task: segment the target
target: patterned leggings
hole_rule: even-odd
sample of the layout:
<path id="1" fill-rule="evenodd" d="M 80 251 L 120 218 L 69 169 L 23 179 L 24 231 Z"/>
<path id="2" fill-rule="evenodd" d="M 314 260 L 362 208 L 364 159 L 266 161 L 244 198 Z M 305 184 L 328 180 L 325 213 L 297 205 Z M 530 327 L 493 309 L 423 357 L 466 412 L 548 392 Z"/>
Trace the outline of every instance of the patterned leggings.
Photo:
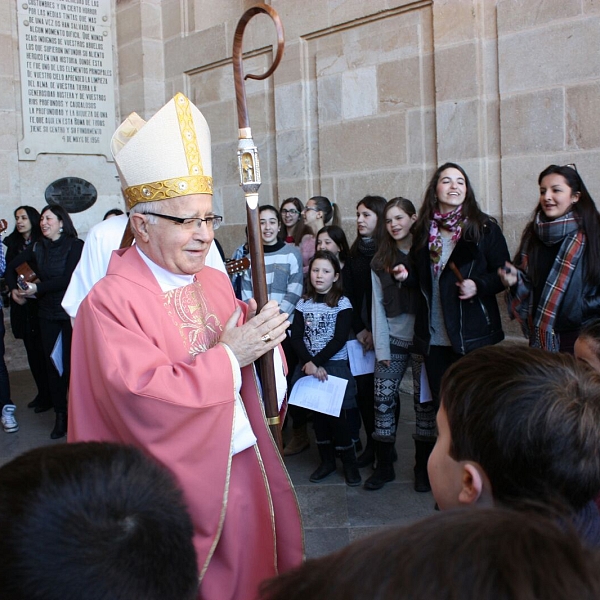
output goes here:
<path id="1" fill-rule="evenodd" d="M 397 428 L 397 416 L 399 412 L 398 393 L 400 384 L 410 362 L 412 367 L 413 387 L 413 394 L 416 422 L 416 428 L 415 439 L 435 441 L 436 425 L 435 421 L 436 413 L 432 402 L 420 404 L 420 397 L 421 370 L 423 363 L 423 357 L 419 354 L 411 353 L 400 340 L 390 340 L 391 359 L 389 367 L 377 361 L 375 369 L 375 427 L 373 439 L 377 441 L 394 442 Z"/>

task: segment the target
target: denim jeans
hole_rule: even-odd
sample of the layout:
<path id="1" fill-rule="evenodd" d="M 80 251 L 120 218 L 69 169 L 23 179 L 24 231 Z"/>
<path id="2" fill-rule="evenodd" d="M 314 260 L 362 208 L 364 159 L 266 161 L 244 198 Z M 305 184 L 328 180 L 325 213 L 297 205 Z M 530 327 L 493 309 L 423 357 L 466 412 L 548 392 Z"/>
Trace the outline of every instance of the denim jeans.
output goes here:
<path id="1" fill-rule="evenodd" d="M 5 332 L 4 317 L 2 308 L 0 306 L 0 405 L 4 406 L 12 403 L 11 400 L 9 377 L 4 358 L 5 354 L 5 345 L 4 340 Z"/>

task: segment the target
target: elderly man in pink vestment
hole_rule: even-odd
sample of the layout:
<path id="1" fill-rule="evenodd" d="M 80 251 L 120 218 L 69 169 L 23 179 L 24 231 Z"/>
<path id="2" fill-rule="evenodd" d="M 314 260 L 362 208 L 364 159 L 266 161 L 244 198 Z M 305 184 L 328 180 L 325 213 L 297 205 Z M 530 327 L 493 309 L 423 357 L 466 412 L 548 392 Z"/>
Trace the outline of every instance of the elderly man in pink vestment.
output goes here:
<path id="1" fill-rule="evenodd" d="M 106 277 L 98 282 L 80 306 L 73 333 L 68 441 L 106 440 L 139 446 L 173 472 L 181 485 L 194 523 L 194 542 L 200 570 L 199 598 L 211 600 L 253 600 L 262 580 L 299 565 L 303 558 L 303 536 L 298 504 L 283 462 L 268 429 L 252 361 L 282 342 L 288 322 L 273 301 L 255 316 L 256 303 L 244 307 L 236 298 L 226 275 L 203 264 L 221 218 L 212 211 L 212 185 L 209 129 L 203 115 L 186 97 L 179 93 L 146 123 L 134 113 L 120 126 L 112 140 L 113 153 L 128 206 L 136 245 L 113 254 Z"/>

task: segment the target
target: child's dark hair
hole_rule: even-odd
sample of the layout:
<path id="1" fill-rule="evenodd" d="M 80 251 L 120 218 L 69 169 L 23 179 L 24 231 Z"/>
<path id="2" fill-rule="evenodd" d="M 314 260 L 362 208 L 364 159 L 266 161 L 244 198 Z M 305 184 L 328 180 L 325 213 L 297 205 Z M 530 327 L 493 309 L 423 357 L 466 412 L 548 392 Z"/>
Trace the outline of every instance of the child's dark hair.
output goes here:
<path id="1" fill-rule="evenodd" d="M 408 199 L 401 197 L 396 197 L 387 202 L 384 209 L 382 218 L 378 220 L 378 249 L 372 260 L 371 267 L 376 270 L 384 270 L 389 272 L 397 264 L 398 258 L 398 252 L 396 242 L 389 234 L 386 229 L 387 212 L 393 208 L 399 208 L 410 217 L 416 214 L 416 210 L 413 203 Z M 414 228 L 414 223 L 411 229 L 411 233 Z"/>
<path id="2" fill-rule="evenodd" d="M 529 348 L 521 345 L 485 346 L 468 354 L 449 367 L 442 380 L 440 396 L 448 418 L 451 441 L 449 454 L 456 461 L 477 461 L 489 478 L 494 499 L 504 504 L 520 505 L 526 501 L 541 502 L 574 512 L 581 508 L 600 493 L 600 376 L 570 355 Z"/>
<path id="3" fill-rule="evenodd" d="M 600 558 L 597 551 L 584 547 L 574 531 L 537 514 L 526 514 L 504 508 L 481 508 L 477 510 L 447 510 L 405 527 L 386 527 L 382 531 L 361 539 L 330 555 L 308 561 L 302 566 L 264 583 L 261 588 L 260 600 L 361 600 L 368 597 L 383 600 L 521 600 L 539 598 L 546 600 L 596 600 L 600 591 Z"/>
<path id="4" fill-rule="evenodd" d="M 313 201 L 317 210 L 323 212 L 323 223 L 327 224 L 340 225 L 341 223 L 340 209 L 337 205 L 324 196 L 312 196 L 309 200 Z"/>
<path id="5" fill-rule="evenodd" d="M 342 228 L 336 225 L 326 225 L 318 231 L 315 240 L 315 251 L 319 237 L 322 233 L 326 233 L 336 245 L 340 248 L 339 255 L 339 261 L 342 262 L 348 258 L 349 252 L 349 245 L 345 234 Z"/>
<path id="6" fill-rule="evenodd" d="M 272 211 L 276 216 L 278 223 L 280 227 L 282 223 L 280 214 L 278 209 L 271 205 L 260 205 L 258 211 L 259 209 L 259 219 L 261 214 L 265 211 Z"/>
<path id="7" fill-rule="evenodd" d="M 280 210 L 283 209 L 286 204 L 292 204 L 299 214 L 299 218 L 294 227 L 293 233 L 294 245 L 299 246 L 304 235 L 312 235 L 312 229 L 304 223 L 302 217 L 303 205 L 299 198 L 295 197 L 289 197 L 282 201 L 280 205 Z M 280 232 L 280 237 L 285 240 L 286 236 L 284 232 Z"/>
<path id="8" fill-rule="evenodd" d="M 367 195 L 357 202 L 356 209 L 363 205 L 369 210 L 375 213 L 377 217 L 377 225 L 374 237 L 377 239 L 380 229 L 379 228 L 387 200 L 381 196 L 373 195 Z M 359 244 L 361 237 L 357 232 L 357 236 L 350 249 L 350 257 L 357 257 L 359 253 Z"/>
<path id="9" fill-rule="evenodd" d="M 109 209 L 105 214 L 103 218 L 103 220 L 105 220 L 110 217 L 113 216 L 119 216 L 124 214 L 123 210 L 122 210 L 118 208 L 112 208 L 114 209 Z"/>
<path id="10" fill-rule="evenodd" d="M 594 319 L 594 320 L 587 322 L 582 328 L 579 333 L 578 338 L 587 340 L 594 353 L 600 362 L 600 319 Z"/>
<path id="11" fill-rule="evenodd" d="M 561 175 L 566 181 L 573 195 L 579 193 L 579 200 L 572 206 L 572 210 L 580 218 L 580 226 L 586 236 L 586 277 L 595 285 L 600 285 L 600 214 L 581 177 L 573 166 L 548 165 L 540 174 L 538 178 L 538 186 L 547 175 L 556 174 Z M 514 262 L 517 267 L 521 267 L 521 252 L 529 254 L 528 265 L 528 274 L 534 285 L 539 284 L 541 275 L 537 270 L 538 264 L 537 255 L 543 244 L 534 233 L 535 222 L 536 216 L 543 210 L 538 202 L 530 221 L 524 229 L 519 248 L 514 258 Z"/>
<path id="12" fill-rule="evenodd" d="M 198 589 L 198 567 L 193 541 L 193 526 L 181 493 L 171 473 L 134 447 L 109 443 L 91 442 L 41 447 L 23 454 L 0 468 L 0 587 L 3 598 L 14 600 L 97 600 L 105 599 L 195 600 Z"/>
<path id="13" fill-rule="evenodd" d="M 306 292 L 303 296 L 304 299 L 310 299 L 315 301 L 318 294 L 313 285 L 310 277 L 313 264 L 316 260 L 325 260 L 331 263 L 335 273 L 339 276 L 333 283 L 332 288 L 326 293 L 324 301 L 330 307 L 336 307 L 340 299 L 343 295 L 343 289 L 341 277 L 341 270 L 340 263 L 336 257 L 332 252 L 326 250 L 322 250 L 316 252 L 309 262 L 308 273 L 306 284 Z"/>

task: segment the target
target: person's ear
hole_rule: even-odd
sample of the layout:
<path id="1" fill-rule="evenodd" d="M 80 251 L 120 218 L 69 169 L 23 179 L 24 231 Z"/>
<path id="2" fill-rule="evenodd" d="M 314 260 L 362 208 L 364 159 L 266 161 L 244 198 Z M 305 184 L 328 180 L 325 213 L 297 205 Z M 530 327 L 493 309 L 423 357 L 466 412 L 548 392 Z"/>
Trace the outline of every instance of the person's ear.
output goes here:
<path id="1" fill-rule="evenodd" d="M 337 273 L 336 273 L 334 278 L 333 281 L 336 282 L 339 278 L 339 274 Z"/>
<path id="2" fill-rule="evenodd" d="M 575 204 L 580 198 L 580 192 L 575 193 L 577 194 L 572 195 L 573 201 L 572 199 L 572 204 Z"/>
<path id="3" fill-rule="evenodd" d="M 135 238 L 136 238 L 136 242 L 148 242 L 149 238 L 148 227 L 148 217 L 140 213 L 132 213 L 129 218 L 129 222 L 133 233 Z"/>
<path id="4" fill-rule="evenodd" d="M 462 484 L 458 499 L 460 503 L 469 505 L 477 503 L 482 497 L 488 481 L 487 477 L 479 464 L 471 462 L 465 462 L 462 466 Z"/>

